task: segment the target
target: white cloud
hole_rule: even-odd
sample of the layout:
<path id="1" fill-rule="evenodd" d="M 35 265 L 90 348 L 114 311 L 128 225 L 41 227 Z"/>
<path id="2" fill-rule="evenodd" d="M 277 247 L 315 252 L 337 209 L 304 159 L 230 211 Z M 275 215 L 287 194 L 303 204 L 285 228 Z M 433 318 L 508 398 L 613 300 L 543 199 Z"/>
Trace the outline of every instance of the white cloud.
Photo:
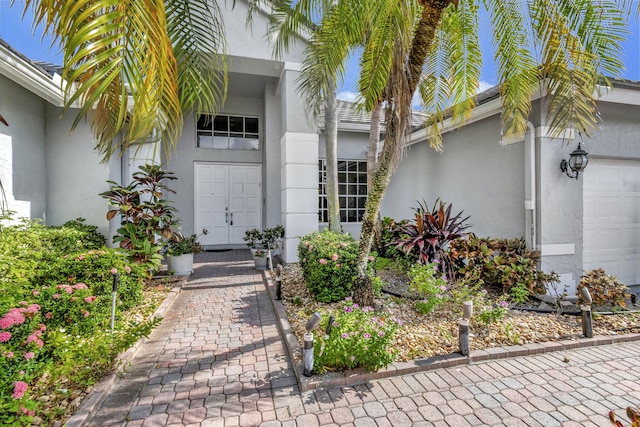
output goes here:
<path id="1" fill-rule="evenodd" d="M 357 93 L 349 91 L 344 91 L 336 93 L 337 99 L 344 100 L 342 101 L 354 102 L 357 98 Z"/>
<path id="2" fill-rule="evenodd" d="M 480 80 L 478 89 L 476 93 L 480 93 L 491 88 L 495 86 L 495 84 L 489 82 L 483 81 L 481 81 Z"/>

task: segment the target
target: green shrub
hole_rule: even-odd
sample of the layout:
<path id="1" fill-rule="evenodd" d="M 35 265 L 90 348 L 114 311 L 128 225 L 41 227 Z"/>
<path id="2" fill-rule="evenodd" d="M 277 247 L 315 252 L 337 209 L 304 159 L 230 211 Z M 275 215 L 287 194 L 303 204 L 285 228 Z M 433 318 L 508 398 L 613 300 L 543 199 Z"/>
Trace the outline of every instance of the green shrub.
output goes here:
<path id="1" fill-rule="evenodd" d="M 438 263 L 433 263 L 415 266 L 410 270 L 409 275 L 412 279 L 410 286 L 410 290 L 420 295 L 422 299 L 416 303 L 416 310 L 422 314 L 428 314 L 447 299 L 446 294 L 448 289 L 446 278 L 442 273 L 438 271 Z"/>
<path id="2" fill-rule="evenodd" d="M 117 249 L 105 248 L 102 249 L 62 256 L 39 269 L 39 275 L 35 278 L 37 284 L 41 286 L 57 286 L 63 284 L 70 284 L 85 283 L 96 297 L 111 299 L 113 280 L 112 269 L 119 273 L 119 278 L 117 292 L 121 308 L 126 310 L 140 302 L 142 295 L 142 288 L 147 275 L 145 265 L 129 261 L 127 256 Z"/>
<path id="3" fill-rule="evenodd" d="M 332 326 L 331 332 L 328 337 L 322 336 L 316 337 L 315 352 L 315 364 L 314 371 L 318 372 L 331 371 L 340 371 L 360 367 L 373 371 L 383 368 L 393 362 L 397 355 L 397 350 L 394 346 L 395 333 L 402 322 L 396 320 L 377 315 L 371 307 L 360 307 L 348 298 L 336 314 Z"/>
<path id="4" fill-rule="evenodd" d="M 357 243 L 351 236 L 330 231 L 326 229 L 321 232 L 315 232 L 301 238 L 298 248 L 299 259 L 308 288 L 316 300 L 322 302 L 336 302 L 342 300 L 349 295 L 353 280 L 357 273 L 356 268 L 356 261 L 358 249 Z"/>
<path id="5" fill-rule="evenodd" d="M 17 426 L 30 425 L 36 413 L 43 421 L 43 425 L 52 425 L 57 413 L 46 414 L 38 406 L 38 395 L 44 390 L 55 399 L 60 387 L 55 385 L 63 382 L 66 389 L 75 386 L 82 389 L 98 380 L 106 370 L 112 366 L 116 356 L 157 325 L 158 319 L 125 325 L 120 321 L 115 324 L 115 333 L 105 330 L 110 316 L 113 273 L 118 272 L 120 277 L 118 314 L 140 302 L 143 281 L 147 274 L 144 266 L 135 263 L 130 266 L 125 255 L 114 249 L 97 249 L 102 239 L 95 228 L 76 220 L 59 227 L 46 227 L 36 221 L 27 221 L 18 226 L 6 227 L 0 235 L 0 425 Z"/>
<path id="6" fill-rule="evenodd" d="M 66 255 L 100 248 L 104 243 L 104 238 L 96 231 L 97 227 L 84 224 L 82 219 L 77 219 L 59 227 L 44 226 L 39 220 L 26 220 L 15 226 L 4 227 L 0 236 L 0 313 L 4 312 L 26 298 L 30 290 L 41 286 L 42 269 L 47 270 L 49 265 L 54 264 L 62 257 Z"/>
<path id="7" fill-rule="evenodd" d="M 106 325 L 105 319 L 109 318 L 110 312 L 110 301 L 105 297 L 96 297 L 84 283 L 80 282 L 72 285 L 66 284 L 43 287 L 41 291 L 34 291 L 44 317 L 49 328 L 56 329 L 62 328 L 74 335 L 90 335 L 92 331 Z"/>

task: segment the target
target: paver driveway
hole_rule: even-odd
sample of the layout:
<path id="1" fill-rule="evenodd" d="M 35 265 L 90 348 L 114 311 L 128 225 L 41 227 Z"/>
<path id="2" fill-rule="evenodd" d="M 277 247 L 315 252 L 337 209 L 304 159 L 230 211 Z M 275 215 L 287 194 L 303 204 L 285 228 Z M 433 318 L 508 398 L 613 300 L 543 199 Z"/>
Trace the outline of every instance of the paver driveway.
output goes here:
<path id="1" fill-rule="evenodd" d="M 608 426 L 607 413 L 612 408 L 622 416 L 627 405 L 640 405 L 640 341 L 492 361 L 374 381 L 361 385 L 300 393 L 276 324 L 276 317 L 260 273 L 255 271 L 248 250 L 199 254 L 197 258 L 196 271 L 175 300 L 161 325 L 142 346 L 125 374 L 117 379 L 109 394 L 88 424 L 92 426 L 290 426 L 311 427 L 320 425 L 371 426 Z"/>

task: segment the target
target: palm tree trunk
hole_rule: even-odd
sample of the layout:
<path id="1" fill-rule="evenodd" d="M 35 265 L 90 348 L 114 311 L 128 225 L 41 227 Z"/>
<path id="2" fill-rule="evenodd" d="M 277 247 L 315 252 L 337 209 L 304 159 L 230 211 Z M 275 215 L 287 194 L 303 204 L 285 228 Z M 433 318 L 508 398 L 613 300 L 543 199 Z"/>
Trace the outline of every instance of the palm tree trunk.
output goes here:
<path id="1" fill-rule="evenodd" d="M 382 109 L 382 102 L 379 102 L 374 108 L 371 113 L 371 123 L 368 142 L 367 163 L 367 188 L 372 188 L 374 175 L 377 169 L 380 138 L 380 121 Z M 381 238 L 381 222 L 380 215 L 378 215 L 374 228 L 374 242 L 373 247 L 379 250 Z"/>
<path id="2" fill-rule="evenodd" d="M 337 104 L 335 86 L 335 82 L 331 81 L 331 89 L 327 94 L 325 98 L 324 118 L 325 122 L 325 138 L 326 160 L 326 187 L 328 211 L 328 228 L 332 231 L 341 232 L 340 211 L 338 193 L 337 151 Z"/>
<path id="3" fill-rule="evenodd" d="M 403 78 L 407 84 L 402 86 L 407 91 L 403 93 L 388 91 L 395 95 L 393 99 L 389 99 L 386 114 L 388 125 L 383 149 L 368 197 L 362 224 L 357 261 L 357 275 L 353 285 L 353 300 L 362 306 L 372 306 L 374 301 L 374 291 L 373 284 L 367 273 L 368 257 L 374 240 L 375 222 L 379 215 L 381 203 L 393 169 L 399 161 L 402 153 L 397 144 L 404 144 L 404 131 L 411 114 L 411 100 L 417 87 L 423 65 L 435 35 L 435 30 L 438 26 L 444 10 L 453 0 L 422 0 L 423 8 L 421 19 L 416 28 Z M 396 83 L 398 77 L 392 74 L 389 78 L 388 88 Z"/>

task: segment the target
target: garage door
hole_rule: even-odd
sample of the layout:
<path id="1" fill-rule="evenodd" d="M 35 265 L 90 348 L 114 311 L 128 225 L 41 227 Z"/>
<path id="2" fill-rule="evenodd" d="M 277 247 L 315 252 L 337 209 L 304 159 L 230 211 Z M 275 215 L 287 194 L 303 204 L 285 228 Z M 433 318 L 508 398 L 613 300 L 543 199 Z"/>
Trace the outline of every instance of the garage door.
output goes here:
<path id="1" fill-rule="evenodd" d="M 591 159 L 585 172 L 582 176 L 584 188 L 584 241 L 583 264 L 584 271 L 602 267 L 610 274 L 617 276 L 619 280 L 628 285 L 640 284 L 640 161 L 603 159 Z"/>

